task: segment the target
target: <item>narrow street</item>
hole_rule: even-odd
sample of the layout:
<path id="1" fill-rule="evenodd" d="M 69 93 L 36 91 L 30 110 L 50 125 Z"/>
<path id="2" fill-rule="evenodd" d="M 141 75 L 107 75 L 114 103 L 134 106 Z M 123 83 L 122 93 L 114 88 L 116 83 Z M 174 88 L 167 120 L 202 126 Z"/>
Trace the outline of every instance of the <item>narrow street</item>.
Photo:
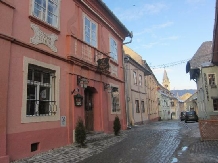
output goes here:
<path id="1" fill-rule="evenodd" d="M 21 163 L 25 162 L 32 163 L 62 163 L 69 162 L 76 163 L 74 162 L 85 163 L 176 163 L 174 162 L 189 163 L 195 162 L 202 163 L 214 163 L 218 162 L 218 158 L 217 154 L 218 150 L 218 141 L 210 141 L 200 142 L 200 135 L 198 127 L 198 123 L 188 123 L 177 121 L 160 121 L 158 122 L 154 122 L 147 124 L 133 127 L 131 130 L 127 130 L 121 133 L 121 136 L 115 137 L 112 135 L 101 135 L 101 137 L 88 141 L 87 148 L 78 148 L 75 144 L 57 149 L 52 150 L 48 152 L 37 155 L 31 158 L 16 161 L 16 163 Z"/>

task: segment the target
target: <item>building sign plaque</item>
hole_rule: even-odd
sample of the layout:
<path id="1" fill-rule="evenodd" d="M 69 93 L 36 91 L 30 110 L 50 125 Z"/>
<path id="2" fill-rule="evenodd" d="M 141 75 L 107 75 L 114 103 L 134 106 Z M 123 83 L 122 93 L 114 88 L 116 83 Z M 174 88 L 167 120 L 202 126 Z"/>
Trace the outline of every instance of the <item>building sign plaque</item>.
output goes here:
<path id="1" fill-rule="evenodd" d="M 98 65 L 97 69 L 102 72 L 108 71 L 109 69 L 109 58 L 101 58 L 103 59 L 98 59 L 97 61 Z"/>
<path id="2" fill-rule="evenodd" d="M 65 127 L 66 125 L 66 116 L 61 116 L 61 127 Z"/>
<path id="3" fill-rule="evenodd" d="M 31 24 L 31 28 L 32 28 L 34 32 L 34 36 L 31 38 L 30 39 L 30 43 L 35 44 L 33 45 L 43 44 L 49 47 L 53 52 L 57 52 L 57 48 L 55 46 L 55 42 L 58 38 L 58 36 L 54 34 L 48 35 L 50 34 L 47 34 L 40 30 L 38 26 L 34 24 Z"/>

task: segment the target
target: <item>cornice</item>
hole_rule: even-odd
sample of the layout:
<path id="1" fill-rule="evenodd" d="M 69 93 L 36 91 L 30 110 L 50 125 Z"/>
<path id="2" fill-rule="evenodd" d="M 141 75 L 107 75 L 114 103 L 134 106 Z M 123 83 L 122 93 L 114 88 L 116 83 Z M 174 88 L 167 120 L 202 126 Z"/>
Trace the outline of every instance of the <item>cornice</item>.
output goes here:
<path id="1" fill-rule="evenodd" d="M 12 3 L 7 1 L 8 0 L 0 0 L 0 4 L 1 3 L 13 9 L 15 9 L 15 7 Z"/>
<path id="2" fill-rule="evenodd" d="M 65 62 L 72 65 L 77 65 L 82 67 L 86 67 L 86 68 L 95 72 L 106 76 L 107 77 L 119 82 L 124 83 L 124 80 L 118 78 L 111 75 L 109 71 L 105 72 L 98 72 L 97 70 L 97 66 L 94 65 L 84 61 L 80 59 L 75 57 L 76 56 L 68 56 L 67 58 L 63 57 L 60 56 L 54 53 L 50 52 L 47 51 L 36 47 L 30 44 L 28 44 L 19 40 L 14 38 L 15 37 L 10 36 L 0 33 L 0 38 L 8 41 L 15 44 L 19 45 L 23 47 L 40 53 L 57 59 Z"/>

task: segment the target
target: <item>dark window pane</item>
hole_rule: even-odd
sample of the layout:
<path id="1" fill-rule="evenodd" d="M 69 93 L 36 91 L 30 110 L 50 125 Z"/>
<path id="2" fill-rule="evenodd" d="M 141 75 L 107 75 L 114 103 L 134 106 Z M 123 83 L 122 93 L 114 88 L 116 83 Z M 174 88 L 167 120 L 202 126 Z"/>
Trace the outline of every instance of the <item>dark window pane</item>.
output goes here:
<path id="1" fill-rule="evenodd" d="M 43 76 L 43 83 L 50 83 L 50 74 L 48 73 L 44 73 Z"/>
<path id="2" fill-rule="evenodd" d="M 26 115 L 34 115 L 35 113 L 36 96 L 36 92 L 35 94 L 36 89 L 35 85 L 27 85 L 27 102 L 26 111 Z"/>
<path id="3" fill-rule="evenodd" d="M 48 87 L 40 87 L 40 90 L 39 99 L 40 97 L 39 102 L 39 114 L 49 114 L 49 102 L 50 96 L 49 98 L 50 94 L 50 88 Z"/>
<path id="4" fill-rule="evenodd" d="M 36 87 L 35 85 L 27 85 L 27 99 L 36 99 L 36 93 L 35 95 Z"/>
<path id="5" fill-rule="evenodd" d="M 39 101 L 39 114 L 49 114 L 49 102 L 47 101 Z"/>
<path id="6" fill-rule="evenodd" d="M 49 99 L 50 93 L 50 87 L 42 87 L 41 85 L 40 90 L 39 98 L 41 99 L 39 99 L 40 101 L 43 100 L 41 101 L 45 100 L 49 100 L 50 98 Z"/>
<path id="7" fill-rule="evenodd" d="M 33 73 L 32 69 L 28 69 L 28 80 L 32 80 L 32 71 Z"/>
<path id="8" fill-rule="evenodd" d="M 41 81 L 41 72 L 36 70 L 34 72 L 34 81 L 42 82 Z"/>

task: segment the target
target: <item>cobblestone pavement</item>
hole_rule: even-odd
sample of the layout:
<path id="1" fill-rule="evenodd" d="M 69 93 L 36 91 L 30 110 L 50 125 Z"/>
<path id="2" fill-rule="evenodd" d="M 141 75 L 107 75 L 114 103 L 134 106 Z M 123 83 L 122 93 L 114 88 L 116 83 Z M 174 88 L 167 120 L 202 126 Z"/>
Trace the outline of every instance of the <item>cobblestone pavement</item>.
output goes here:
<path id="1" fill-rule="evenodd" d="M 122 131 L 120 136 L 115 136 L 108 134 L 98 134 L 87 138 L 87 148 L 79 148 L 74 144 L 53 150 L 25 159 L 13 162 L 16 163 L 88 163 L 173 163 L 177 162 L 186 163 L 218 163 L 218 141 L 209 141 L 201 142 L 199 130 L 198 123 L 186 123 L 178 121 L 161 121 L 133 127 L 131 130 Z"/>
<path id="2" fill-rule="evenodd" d="M 218 141 L 201 141 L 200 139 L 200 135 L 198 123 L 188 123 L 180 122 L 179 125 L 181 126 L 180 135 L 182 138 L 180 144 L 180 145 L 174 154 L 174 159 L 176 160 L 178 159 L 177 163 L 178 162 L 185 163 L 183 162 L 192 163 L 218 163 Z M 213 131 L 216 132 L 218 131 Z"/>

